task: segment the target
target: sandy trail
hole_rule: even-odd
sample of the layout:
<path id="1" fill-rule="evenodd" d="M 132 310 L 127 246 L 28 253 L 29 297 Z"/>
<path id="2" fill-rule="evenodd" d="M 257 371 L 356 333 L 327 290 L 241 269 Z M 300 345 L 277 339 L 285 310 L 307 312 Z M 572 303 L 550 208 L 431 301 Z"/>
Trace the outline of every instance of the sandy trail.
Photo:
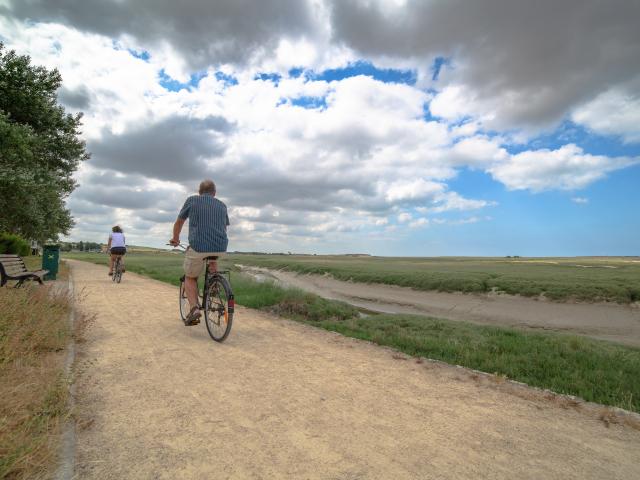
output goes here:
<path id="1" fill-rule="evenodd" d="M 630 306 L 600 303 L 560 303 L 501 294 L 485 295 L 423 291 L 391 285 L 367 284 L 337 280 L 327 275 L 304 275 L 286 271 L 242 266 L 246 272 L 273 278 L 284 284 L 294 286 L 327 298 L 344 301 L 358 307 L 378 312 L 419 314 L 460 321 L 571 333 L 620 343 L 633 346 L 640 346 L 640 309 L 638 305 Z"/>
<path id="2" fill-rule="evenodd" d="M 70 260 L 76 292 L 83 291 L 78 310 L 97 316 L 79 355 L 77 479 L 255 479 L 270 478 L 323 479 L 456 479 L 464 478 L 627 479 L 640 478 L 640 430 L 615 424 L 607 428 L 596 416 L 535 397 L 527 398 L 504 393 L 495 385 L 474 381 L 463 369 L 406 359 L 390 350 L 239 307 L 233 331 L 225 344 L 211 342 L 204 326 L 184 327 L 177 317 L 177 288 L 127 272 L 120 286 L 108 280 L 106 267 Z"/>

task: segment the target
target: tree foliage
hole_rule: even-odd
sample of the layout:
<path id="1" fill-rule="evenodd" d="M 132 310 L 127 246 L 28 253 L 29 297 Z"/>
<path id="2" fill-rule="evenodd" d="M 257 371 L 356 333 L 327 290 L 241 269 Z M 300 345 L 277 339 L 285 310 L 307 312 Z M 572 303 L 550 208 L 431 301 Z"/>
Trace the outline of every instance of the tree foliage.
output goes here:
<path id="1" fill-rule="evenodd" d="M 17 55 L 15 51 L 7 51 L 0 42 L 0 230 L 17 233 L 26 238 L 33 238 L 42 242 L 55 238 L 60 234 L 66 234 L 73 225 L 73 219 L 63 203 L 76 186 L 73 176 L 80 162 L 89 158 L 84 142 L 79 138 L 82 114 L 70 115 L 57 102 L 57 91 L 63 82 L 58 70 L 49 70 L 41 66 L 33 66 L 28 56 Z"/>
<path id="2" fill-rule="evenodd" d="M 0 233 L 0 254 L 16 254 L 22 256 L 26 256 L 30 254 L 30 244 L 24 239 L 18 235 L 5 233 Z"/>

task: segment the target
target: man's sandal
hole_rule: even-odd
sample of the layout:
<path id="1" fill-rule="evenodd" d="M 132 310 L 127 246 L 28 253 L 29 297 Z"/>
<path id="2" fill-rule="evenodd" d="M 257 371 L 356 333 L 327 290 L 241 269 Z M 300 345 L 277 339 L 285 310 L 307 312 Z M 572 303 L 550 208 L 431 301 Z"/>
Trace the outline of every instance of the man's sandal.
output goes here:
<path id="1" fill-rule="evenodd" d="M 199 306 L 196 306 L 191 309 L 184 322 L 186 327 L 187 326 L 191 326 L 196 325 L 200 323 L 201 312 Z"/>

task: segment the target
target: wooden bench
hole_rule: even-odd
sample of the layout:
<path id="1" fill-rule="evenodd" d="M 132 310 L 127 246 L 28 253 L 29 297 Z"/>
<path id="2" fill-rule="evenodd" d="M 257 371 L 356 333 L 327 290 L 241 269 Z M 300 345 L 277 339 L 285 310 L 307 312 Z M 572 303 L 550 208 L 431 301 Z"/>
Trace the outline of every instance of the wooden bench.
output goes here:
<path id="1" fill-rule="evenodd" d="M 18 255 L 0 254 L 0 287 L 5 285 L 10 280 L 18 281 L 14 288 L 20 287 L 26 280 L 33 280 L 37 281 L 41 284 L 43 284 L 43 278 L 48 272 L 48 270 L 43 270 L 31 271 L 27 270 L 26 266 L 22 258 Z"/>

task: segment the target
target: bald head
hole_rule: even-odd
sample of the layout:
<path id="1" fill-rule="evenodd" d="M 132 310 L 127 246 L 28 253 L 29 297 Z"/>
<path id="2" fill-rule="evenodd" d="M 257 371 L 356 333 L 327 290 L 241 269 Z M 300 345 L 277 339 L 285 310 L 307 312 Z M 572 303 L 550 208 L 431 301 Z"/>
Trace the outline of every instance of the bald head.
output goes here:
<path id="1" fill-rule="evenodd" d="M 216 188 L 215 184 L 212 180 L 208 179 L 206 179 L 200 183 L 199 189 L 199 193 L 200 195 L 205 194 L 209 194 L 215 196 L 216 192 Z"/>

